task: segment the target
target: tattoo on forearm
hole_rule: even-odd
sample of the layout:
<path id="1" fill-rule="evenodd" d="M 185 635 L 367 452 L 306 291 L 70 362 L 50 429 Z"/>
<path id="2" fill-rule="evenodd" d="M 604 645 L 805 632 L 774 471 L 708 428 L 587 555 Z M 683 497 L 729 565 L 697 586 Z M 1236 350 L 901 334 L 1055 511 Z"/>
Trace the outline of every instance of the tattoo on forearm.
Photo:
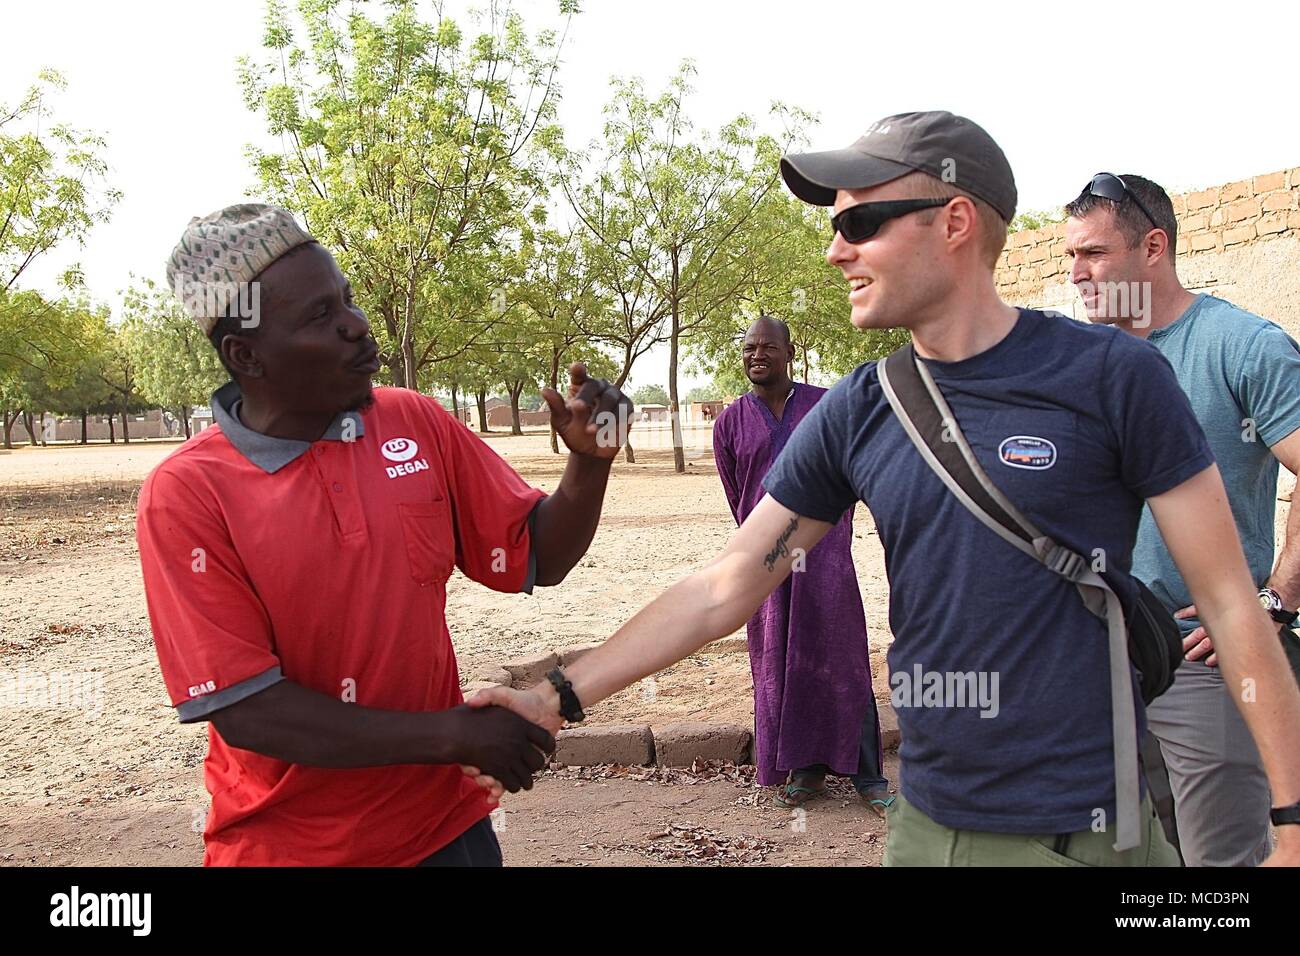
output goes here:
<path id="1" fill-rule="evenodd" d="M 798 528 L 798 516 L 790 520 L 789 524 L 776 541 L 772 550 L 766 555 L 764 562 L 769 573 L 774 571 L 778 559 L 790 555 L 786 544 Z"/>

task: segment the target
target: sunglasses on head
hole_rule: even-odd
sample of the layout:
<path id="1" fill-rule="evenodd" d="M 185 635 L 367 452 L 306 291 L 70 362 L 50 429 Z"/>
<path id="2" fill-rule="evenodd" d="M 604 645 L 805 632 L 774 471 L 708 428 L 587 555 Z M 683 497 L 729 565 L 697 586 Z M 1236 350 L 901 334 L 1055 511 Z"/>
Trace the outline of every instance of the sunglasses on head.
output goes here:
<path id="1" fill-rule="evenodd" d="M 1156 222 L 1154 218 L 1137 196 L 1124 182 L 1122 178 L 1113 174 L 1104 172 L 1096 175 L 1084 189 L 1085 194 L 1096 196 L 1117 203 L 1121 203 L 1127 195 L 1149 220 L 1154 227 L 1161 228 Z"/>
<path id="2" fill-rule="evenodd" d="M 954 197 L 938 199 L 909 199 L 861 203 L 847 208 L 831 218 L 833 232 L 838 232 L 848 243 L 860 243 L 874 236 L 886 221 L 917 211 L 947 205 Z"/>

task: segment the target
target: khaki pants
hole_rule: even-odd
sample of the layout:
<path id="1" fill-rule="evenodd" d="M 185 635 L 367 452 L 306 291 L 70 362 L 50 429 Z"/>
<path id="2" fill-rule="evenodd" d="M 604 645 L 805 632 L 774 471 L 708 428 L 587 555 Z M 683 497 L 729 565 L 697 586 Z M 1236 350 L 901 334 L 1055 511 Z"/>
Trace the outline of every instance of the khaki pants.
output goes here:
<path id="1" fill-rule="evenodd" d="M 1179 866 L 1178 855 L 1166 839 L 1148 796 L 1142 801 L 1143 841 L 1140 847 L 1120 853 L 1113 850 L 1113 834 L 1086 830 L 1064 836 L 1013 834 L 951 829 L 936 822 L 905 800 L 900 793 L 887 812 L 888 835 L 884 866 L 1057 866 L 1066 867 L 1111 866 L 1134 867 Z"/>
<path id="2" fill-rule="evenodd" d="M 1173 797 L 1178 835 L 1183 859 L 1189 867 L 1255 866 L 1264 861 L 1270 850 L 1269 816 L 1270 789 L 1258 750 L 1219 669 L 1186 660 L 1178 669 L 1174 685 L 1146 709 L 1150 731 L 1159 741 Z"/>

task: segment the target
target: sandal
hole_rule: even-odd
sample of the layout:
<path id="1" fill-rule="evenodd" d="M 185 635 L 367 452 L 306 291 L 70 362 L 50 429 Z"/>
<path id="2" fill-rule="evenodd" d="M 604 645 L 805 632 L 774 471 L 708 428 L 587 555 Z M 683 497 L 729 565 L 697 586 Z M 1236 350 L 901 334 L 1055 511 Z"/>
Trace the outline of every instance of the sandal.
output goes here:
<path id="1" fill-rule="evenodd" d="M 785 784 L 780 786 L 773 798 L 773 803 L 777 808 L 788 809 L 796 808 L 826 793 L 825 775 L 798 774 L 791 772 Z M 810 786 L 802 781 L 820 781 L 814 786 Z"/>
<path id="2" fill-rule="evenodd" d="M 860 794 L 861 798 L 878 817 L 885 818 L 887 809 L 892 806 L 897 799 L 896 795 L 890 794 L 887 789 L 874 789 Z"/>

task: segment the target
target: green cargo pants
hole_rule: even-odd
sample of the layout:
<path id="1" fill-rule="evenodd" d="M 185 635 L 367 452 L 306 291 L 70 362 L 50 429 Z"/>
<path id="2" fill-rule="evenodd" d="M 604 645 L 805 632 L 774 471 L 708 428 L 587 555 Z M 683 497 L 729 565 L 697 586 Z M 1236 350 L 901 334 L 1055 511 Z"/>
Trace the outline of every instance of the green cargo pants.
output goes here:
<path id="1" fill-rule="evenodd" d="M 1144 798 L 1142 809 L 1142 845 L 1120 853 L 1113 849 L 1113 834 L 1088 830 L 1067 834 L 1026 835 L 951 829 L 936 822 L 905 800 L 900 792 L 887 812 L 888 833 L 884 866 L 1055 866 L 1070 867 L 1093 866 L 1146 867 L 1180 865 L 1179 857 L 1167 840 L 1148 796 Z"/>

